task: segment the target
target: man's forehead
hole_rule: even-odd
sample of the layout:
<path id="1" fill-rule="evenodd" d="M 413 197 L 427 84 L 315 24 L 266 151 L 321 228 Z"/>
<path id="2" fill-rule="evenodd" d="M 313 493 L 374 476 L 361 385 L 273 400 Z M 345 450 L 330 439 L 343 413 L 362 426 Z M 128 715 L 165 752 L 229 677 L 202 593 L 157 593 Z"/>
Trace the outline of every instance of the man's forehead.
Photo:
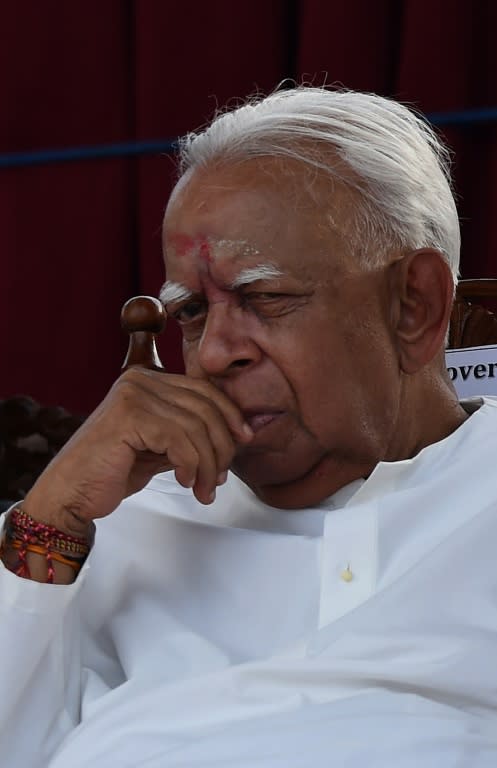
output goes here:
<path id="1" fill-rule="evenodd" d="M 179 231 L 175 231 L 164 234 L 164 245 L 166 257 L 180 259 L 184 257 L 196 258 L 211 263 L 226 257 L 233 259 L 260 255 L 260 251 L 257 244 L 246 239 L 240 238 L 214 237 L 201 234 L 192 235 Z"/>
<path id="2" fill-rule="evenodd" d="M 172 191 L 165 211 L 164 224 L 165 231 L 168 227 L 184 229 L 192 219 L 205 216 L 215 217 L 220 204 L 224 207 L 236 206 L 239 198 L 243 198 L 242 204 L 249 203 L 252 208 L 264 208 L 270 202 L 273 207 L 276 199 L 268 200 L 267 193 L 269 186 L 275 187 L 274 180 L 270 183 L 260 163 L 255 160 L 241 166 L 230 166 L 219 168 L 201 168 L 191 169 L 182 176 Z"/>
<path id="3" fill-rule="evenodd" d="M 167 278 L 188 287 L 199 289 L 201 276 L 208 269 L 218 283 L 226 285 L 235 279 L 237 271 L 269 262 L 299 280 L 312 280 L 332 266 L 335 272 L 348 245 L 335 223 L 330 221 L 328 196 L 321 195 L 317 204 L 307 190 L 295 190 L 295 183 L 277 184 L 278 179 L 260 175 L 258 167 L 257 184 L 245 186 L 249 167 L 224 169 L 222 173 L 196 170 L 173 197 L 164 221 L 164 253 Z M 225 174 L 231 182 L 237 182 L 239 192 L 234 192 L 235 184 L 228 195 L 212 184 L 208 207 L 200 210 L 197 205 L 205 190 L 204 182 L 225 181 Z"/>

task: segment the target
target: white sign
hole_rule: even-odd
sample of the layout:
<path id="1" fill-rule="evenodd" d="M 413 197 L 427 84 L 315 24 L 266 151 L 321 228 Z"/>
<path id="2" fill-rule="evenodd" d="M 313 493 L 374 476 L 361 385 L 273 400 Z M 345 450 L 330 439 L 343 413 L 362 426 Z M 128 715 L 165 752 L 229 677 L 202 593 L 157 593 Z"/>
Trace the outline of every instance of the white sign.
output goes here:
<path id="1" fill-rule="evenodd" d="M 492 346 L 476 347 L 461 349 L 446 350 L 446 363 L 450 378 L 460 398 L 485 395 L 497 395 L 497 345 Z"/>

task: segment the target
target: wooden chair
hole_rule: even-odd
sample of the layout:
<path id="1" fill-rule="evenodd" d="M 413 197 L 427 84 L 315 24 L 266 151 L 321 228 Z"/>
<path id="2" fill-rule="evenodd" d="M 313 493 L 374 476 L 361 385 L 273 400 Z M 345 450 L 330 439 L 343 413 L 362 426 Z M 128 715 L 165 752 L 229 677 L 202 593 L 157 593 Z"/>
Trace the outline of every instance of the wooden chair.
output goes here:
<path id="1" fill-rule="evenodd" d="M 472 280 L 461 280 L 457 288 L 456 296 L 452 312 L 449 334 L 449 349 L 492 345 L 497 344 L 497 316 L 492 312 L 473 300 L 490 299 L 497 303 L 497 279 L 474 279 Z"/>

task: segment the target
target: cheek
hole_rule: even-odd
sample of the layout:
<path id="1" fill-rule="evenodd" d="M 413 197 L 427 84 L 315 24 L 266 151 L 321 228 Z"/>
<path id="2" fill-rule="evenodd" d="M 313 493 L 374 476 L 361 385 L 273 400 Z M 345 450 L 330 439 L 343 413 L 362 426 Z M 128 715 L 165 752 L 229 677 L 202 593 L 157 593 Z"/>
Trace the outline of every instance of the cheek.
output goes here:
<path id="1" fill-rule="evenodd" d="M 302 403 L 302 418 L 309 428 L 319 439 L 321 443 L 330 446 L 336 441 L 350 448 L 354 445 L 367 455 L 376 450 L 390 432 L 397 415 L 401 384 L 398 367 L 391 349 L 384 344 L 376 345 L 371 338 L 368 343 L 354 344 L 350 338 L 343 344 L 336 344 L 332 353 L 324 354 L 315 370 L 315 377 L 308 383 L 306 399 Z"/>
<path id="2" fill-rule="evenodd" d="M 301 359 L 295 359 L 293 371 L 287 366 L 286 371 L 295 388 L 303 419 L 314 430 L 321 432 L 332 428 L 331 423 L 350 423 L 354 420 L 364 421 L 369 411 L 377 404 L 379 396 L 388 385 L 388 380 L 385 376 L 385 362 L 372 348 L 363 344 L 357 347 L 351 339 L 344 336 L 340 338 L 316 338 L 305 346 L 305 352 Z"/>

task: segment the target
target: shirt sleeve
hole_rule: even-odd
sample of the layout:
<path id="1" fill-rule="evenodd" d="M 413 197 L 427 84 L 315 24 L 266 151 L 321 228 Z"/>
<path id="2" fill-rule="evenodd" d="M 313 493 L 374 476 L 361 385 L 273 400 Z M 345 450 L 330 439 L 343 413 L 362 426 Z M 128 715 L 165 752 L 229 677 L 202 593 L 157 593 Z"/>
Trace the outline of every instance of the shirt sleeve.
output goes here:
<path id="1" fill-rule="evenodd" d="M 44 584 L 19 577 L 8 570 L 0 560 L 0 749 L 12 768 L 36 768 L 47 765 L 52 754 L 63 739 L 79 723 L 81 706 L 81 638 L 78 599 L 89 568 L 87 560 L 73 585 Z M 0 536 L 3 536 L 4 519 L 0 517 Z"/>

